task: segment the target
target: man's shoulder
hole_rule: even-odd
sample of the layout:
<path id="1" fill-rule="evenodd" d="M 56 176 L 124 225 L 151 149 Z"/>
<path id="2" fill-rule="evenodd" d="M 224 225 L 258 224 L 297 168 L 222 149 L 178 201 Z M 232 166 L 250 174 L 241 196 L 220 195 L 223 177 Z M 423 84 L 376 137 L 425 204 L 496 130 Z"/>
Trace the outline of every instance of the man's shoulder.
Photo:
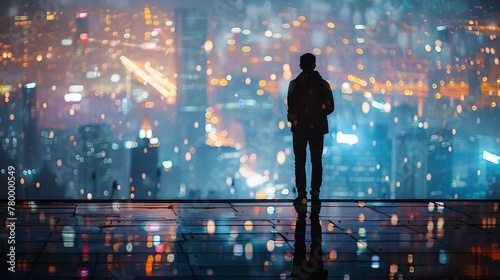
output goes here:
<path id="1" fill-rule="evenodd" d="M 289 85 L 289 87 L 292 87 L 298 83 L 298 82 L 297 78 L 293 78 L 295 79 L 290 80 Z"/>

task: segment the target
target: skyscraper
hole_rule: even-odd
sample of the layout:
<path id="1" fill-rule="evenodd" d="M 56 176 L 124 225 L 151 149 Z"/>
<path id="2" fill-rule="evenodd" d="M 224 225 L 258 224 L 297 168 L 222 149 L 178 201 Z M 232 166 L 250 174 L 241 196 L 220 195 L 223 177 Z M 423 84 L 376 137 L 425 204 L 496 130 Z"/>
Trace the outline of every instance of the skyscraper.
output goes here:
<path id="1" fill-rule="evenodd" d="M 178 74 L 177 127 L 177 136 L 181 145 L 179 148 L 179 158 L 178 163 L 181 168 L 181 184 L 191 192 L 192 189 L 196 188 L 192 170 L 194 165 L 190 160 L 197 147 L 205 145 L 205 116 L 207 104 L 206 75 L 207 57 L 204 48 L 207 36 L 207 16 L 205 11 L 196 9 L 178 9 L 175 11 L 176 33 L 176 59 L 179 76 Z"/>
<path id="2" fill-rule="evenodd" d="M 192 146 L 196 146 L 205 142 L 205 112 L 207 105 L 206 73 L 207 57 L 203 47 L 207 37 L 207 16 L 205 11 L 193 9 L 178 9 L 175 11 L 176 27 L 176 42 L 178 75 L 178 98 L 177 102 L 178 110 L 178 118 L 179 132 L 182 140 L 187 139 Z"/>
<path id="3" fill-rule="evenodd" d="M 37 86 L 35 82 L 23 84 L 23 93 L 22 97 L 23 101 L 22 114 L 22 120 L 23 150 L 22 154 L 24 158 L 21 163 L 24 169 L 30 169 L 37 168 L 39 155 L 38 146 L 39 139 L 37 123 L 37 116 L 36 105 L 37 99 L 36 94 Z"/>
<path id="4" fill-rule="evenodd" d="M 130 184 L 130 198 L 141 199 L 147 199 L 156 198 L 160 176 L 158 163 L 159 143 L 158 138 L 154 138 L 152 135 L 151 125 L 149 115 L 145 112 L 139 133 L 139 139 L 136 140 L 136 146 L 131 147 L 131 161 L 130 176 L 129 180 Z"/>
<path id="5" fill-rule="evenodd" d="M 78 44 L 87 44 L 89 36 L 88 31 L 88 13 L 83 10 L 80 11 L 76 13 L 76 18 L 75 20 L 77 29 L 75 35 L 75 42 Z"/>
<path id="6" fill-rule="evenodd" d="M 77 156 L 81 163 L 79 167 L 80 186 L 82 190 L 81 194 L 87 194 L 87 198 L 105 198 L 109 196 L 112 184 L 112 161 L 113 163 L 111 144 L 112 146 L 112 131 L 109 124 L 92 124 L 79 127 L 79 150 L 83 153 Z"/>

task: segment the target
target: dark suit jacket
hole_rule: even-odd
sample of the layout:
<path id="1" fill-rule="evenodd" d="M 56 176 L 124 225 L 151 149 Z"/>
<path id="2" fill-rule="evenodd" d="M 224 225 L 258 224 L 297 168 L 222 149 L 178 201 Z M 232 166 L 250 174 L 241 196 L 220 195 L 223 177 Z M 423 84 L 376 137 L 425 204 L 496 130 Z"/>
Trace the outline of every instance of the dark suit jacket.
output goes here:
<path id="1" fill-rule="evenodd" d="M 327 116 L 334 111 L 334 101 L 332 91 L 328 82 L 322 78 L 318 71 L 311 70 L 305 70 L 290 82 L 287 96 L 288 110 L 287 118 L 291 123 L 291 130 L 293 133 L 298 132 L 314 133 L 316 132 L 326 134 L 329 132 Z"/>

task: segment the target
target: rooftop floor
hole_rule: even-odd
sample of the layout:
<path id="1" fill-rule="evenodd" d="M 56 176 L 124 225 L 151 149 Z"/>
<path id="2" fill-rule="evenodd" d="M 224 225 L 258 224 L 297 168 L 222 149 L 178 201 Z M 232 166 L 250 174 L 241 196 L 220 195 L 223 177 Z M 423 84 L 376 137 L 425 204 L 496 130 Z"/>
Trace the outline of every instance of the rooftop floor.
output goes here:
<path id="1" fill-rule="evenodd" d="M 319 220 L 311 220 L 310 215 L 303 219 L 298 218 L 291 201 L 236 200 L 232 201 L 155 201 L 148 202 L 108 201 L 59 201 L 18 202 L 13 208 L 9 209 L 6 201 L 1 202 L 0 213 L 5 225 L 0 235 L 0 257 L 3 279 L 144 279 L 154 277 L 165 279 L 320 279 L 320 275 L 326 279 L 497 279 L 500 275 L 500 234 L 498 201 L 343 201 L 323 200 Z M 322 262 L 325 272 L 320 273 Z"/>

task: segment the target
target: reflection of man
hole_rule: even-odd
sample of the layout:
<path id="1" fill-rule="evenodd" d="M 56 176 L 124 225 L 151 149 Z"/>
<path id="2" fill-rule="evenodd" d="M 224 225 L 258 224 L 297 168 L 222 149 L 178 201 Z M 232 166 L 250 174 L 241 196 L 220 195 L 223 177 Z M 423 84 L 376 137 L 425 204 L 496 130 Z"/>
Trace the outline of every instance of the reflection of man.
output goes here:
<path id="1" fill-rule="evenodd" d="M 306 225 L 305 216 L 299 216 L 297 220 L 295 231 L 294 256 L 293 261 L 293 266 L 291 275 L 293 279 L 303 279 L 326 280 L 328 277 L 328 270 L 325 270 L 323 258 L 322 239 L 322 231 L 320 222 L 318 218 L 311 218 L 311 242 L 310 246 L 309 259 L 306 258 L 306 246 L 305 242 L 306 230 Z"/>
<path id="2" fill-rule="evenodd" d="M 311 193 L 312 212 L 316 209 L 320 207 L 319 195 L 322 182 L 322 156 L 324 141 L 324 134 L 329 133 L 327 115 L 331 114 L 334 110 L 334 102 L 332 92 L 329 83 L 320 76 L 319 72 L 315 71 L 316 65 L 316 57 L 310 53 L 306 53 L 300 57 L 300 67 L 302 71 L 289 85 L 287 100 L 288 106 L 288 121 L 291 122 L 291 130 L 293 134 L 293 148 L 295 156 L 295 174 L 296 186 L 298 194 L 294 202 L 297 212 L 304 214 L 307 208 L 306 179 L 306 148 L 309 143 L 312 169 L 311 180 Z M 319 213 L 319 209 L 315 211 Z"/>

